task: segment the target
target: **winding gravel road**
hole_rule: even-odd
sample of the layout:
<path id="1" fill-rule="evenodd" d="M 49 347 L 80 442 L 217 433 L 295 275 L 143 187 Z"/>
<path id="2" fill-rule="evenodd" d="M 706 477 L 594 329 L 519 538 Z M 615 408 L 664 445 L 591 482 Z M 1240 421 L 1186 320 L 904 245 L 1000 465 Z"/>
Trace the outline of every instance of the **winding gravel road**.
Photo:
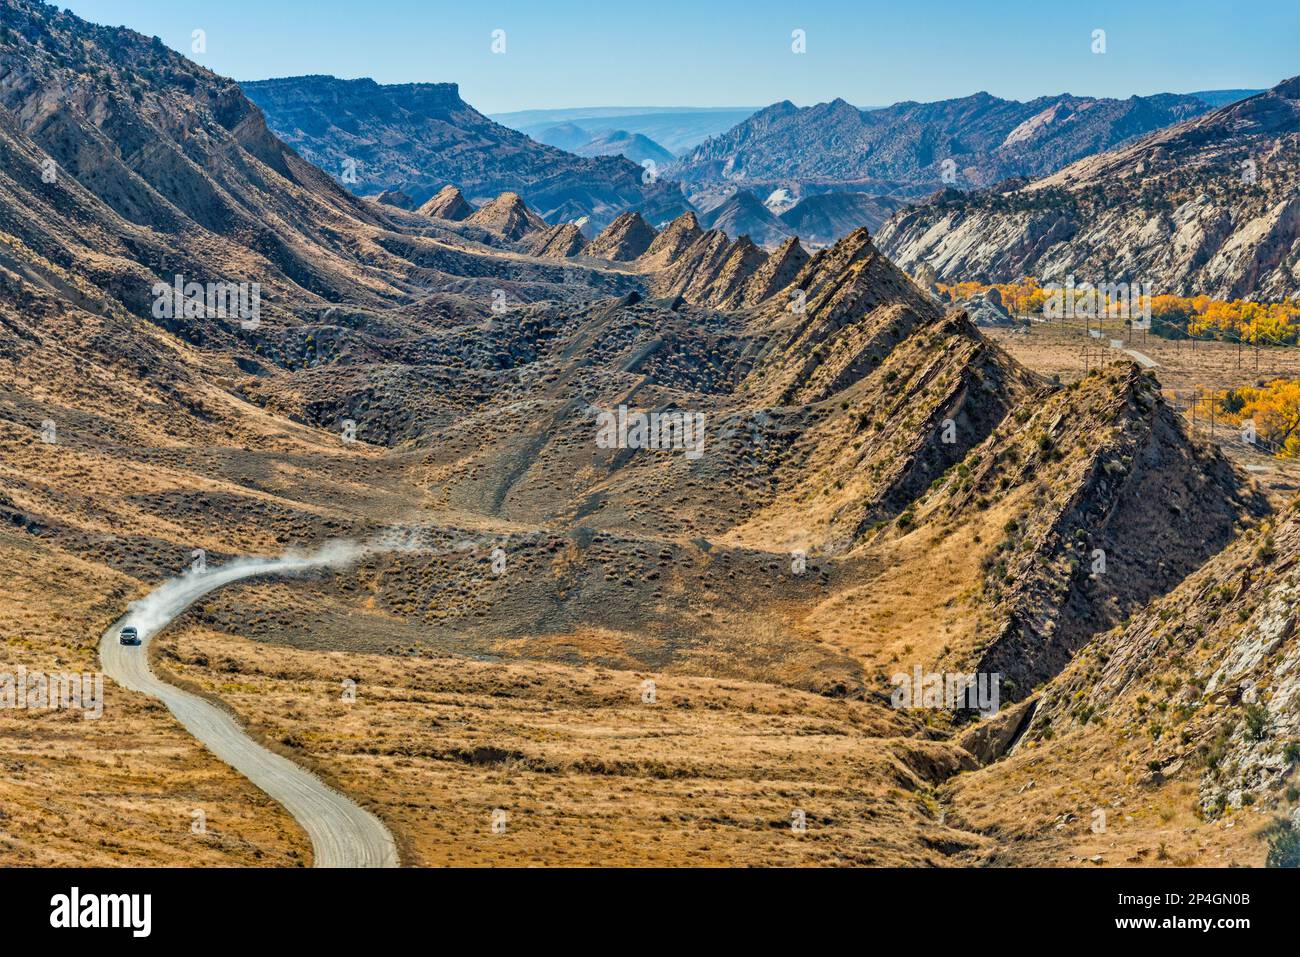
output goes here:
<path id="1" fill-rule="evenodd" d="M 270 558 L 244 559 L 204 572 L 171 579 L 137 602 L 102 636 L 99 648 L 104 673 L 125 687 L 162 700 L 175 717 L 214 754 L 286 808 L 310 835 L 316 867 L 399 867 L 395 839 L 379 819 L 296 764 L 253 741 L 227 712 L 202 698 L 161 681 L 150 668 L 147 653 L 150 639 L 200 597 L 224 585 L 253 576 L 291 574 L 314 568 L 337 567 L 350 563 L 361 550 L 356 545 L 333 545 L 311 554 Z M 142 642 L 137 647 L 119 644 L 119 630 L 128 625 L 137 626 Z"/>

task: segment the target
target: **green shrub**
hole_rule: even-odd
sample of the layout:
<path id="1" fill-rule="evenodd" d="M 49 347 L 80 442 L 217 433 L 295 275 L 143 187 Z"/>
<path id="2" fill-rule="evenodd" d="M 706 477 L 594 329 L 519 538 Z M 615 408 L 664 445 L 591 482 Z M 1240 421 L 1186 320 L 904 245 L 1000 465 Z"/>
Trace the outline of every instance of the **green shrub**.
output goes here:
<path id="1" fill-rule="evenodd" d="M 1288 823 L 1277 828 L 1269 839 L 1269 847 L 1265 865 L 1271 867 L 1295 868 L 1300 867 L 1300 831 Z"/>
<path id="2" fill-rule="evenodd" d="M 1263 739 L 1268 731 L 1269 715 L 1267 710 L 1263 705 L 1256 703 L 1246 705 L 1245 718 L 1248 736 L 1253 740 L 1257 741 Z"/>

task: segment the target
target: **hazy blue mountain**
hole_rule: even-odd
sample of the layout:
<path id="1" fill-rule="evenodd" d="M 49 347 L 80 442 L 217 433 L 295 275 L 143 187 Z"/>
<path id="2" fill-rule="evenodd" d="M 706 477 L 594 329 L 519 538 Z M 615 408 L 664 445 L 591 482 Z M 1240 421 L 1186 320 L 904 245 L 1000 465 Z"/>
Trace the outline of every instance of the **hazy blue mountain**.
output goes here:
<path id="1" fill-rule="evenodd" d="M 792 231 L 751 192 L 741 189 L 720 205 L 699 216 L 700 224 L 707 229 L 719 229 L 734 239 L 742 235 L 747 235 L 759 246 L 773 246 L 792 235 Z"/>
<path id="2" fill-rule="evenodd" d="M 798 235 L 808 245 L 827 245 L 863 226 L 874 232 L 901 204 L 899 200 L 853 192 L 832 192 L 808 196 L 780 214 L 779 218 L 791 232 Z"/>
<path id="3" fill-rule="evenodd" d="M 1215 109 L 1247 98 L 1265 91 L 1258 89 L 1232 89 L 1230 90 L 1222 90 L 1200 91 L 1186 94 L 1202 100 Z"/>
<path id="4" fill-rule="evenodd" d="M 596 134 L 587 144 L 572 149 L 580 156 L 599 156 L 620 155 L 640 165 L 648 160 L 661 167 L 672 163 L 675 159 L 674 155 L 652 139 L 641 134 L 620 130 L 611 130 Z"/>
<path id="5" fill-rule="evenodd" d="M 529 134 L 532 138 L 543 144 L 570 151 L 574 151 L 592 141 L 592 133 L 586 129 L 574 123 L 566 122 Z"/>
<path id="6" fill-rule="evenodd" d="M 676 155 L 680 155 L 712 136 L 725 132 L 751 115 L 756 109 L 751 107 L 690 108 L 682 107 L 589 107 L 585 108 L 531 110 L 494 114 L 489 117 L 501 124 L 523 132 L 542 142 L 549 142 L 538 135 L 549 129 L 567 124 L 573 124 L 593 134 L 606 130 L 617 129 L 646 136 Z"/>

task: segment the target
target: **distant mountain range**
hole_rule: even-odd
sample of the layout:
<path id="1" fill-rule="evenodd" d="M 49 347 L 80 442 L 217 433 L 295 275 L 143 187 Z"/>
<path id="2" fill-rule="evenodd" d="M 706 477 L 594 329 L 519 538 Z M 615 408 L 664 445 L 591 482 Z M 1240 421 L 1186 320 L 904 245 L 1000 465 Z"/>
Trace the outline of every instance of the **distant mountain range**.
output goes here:
<path id="1" fill-rule="evenodd" d="M 863 225 L 874 232 L 900 206 L 898 201 L 888 197 L 876 197 L 864 193 L 836 191 L 808 196 L 780 214 L 780 218 L 790 232 L 801 237 L 803 241 L 811 246 L 825 246 Z"/>
<path id="2" fill-rule="evenodd" d="M 612 130 L 598 134 L 587 142 L 576 147 L 573 151 L 582 156 L 602 156 L 615 155 L 622 156 L 640 165 L 644 165 L 648 161 L 660 167 L 670 164 L 675 160 L 673 154 L 651 139 L 639 133 L 630 133 L 624 130 Z"/>
<path id="3" fill-rule="evenodd" d="M 1209 91 L 1195 95 L 1162 94 L 1118 100 L 1058 95 L 1023 103 L 980 93 L 954 100 L 861 109 L 839 100 L 799 109 L 787 100 L 752 113 L 746 109 L 599 108 L 531 111 L 499 115 L 514 127 L 490 119 L 462 101 L 456 83 L 381 85 L 371 80 L 308 76 L 244 83 L 242 87 L 278 136 L 357 194 L 402 196 L 418 207 L 448 184 L 456 184 L 470 202 L 480 205 L 512 190 L 551 224 L 577 223 L 589 238 L 623 212 L 638 209 L 653 223 L 663 223 L 693 208 L 708 218 L 721 206 L 716 225 L 730 236 L 748 233 L 760 244 L 771 244 L 790 234 L 790 225 L 776 218 L 804 199 L 839 192 L 854 194 L 853 200 L 821 199 L 798 214 L 812 246 L 832 242 L 858 226 L 876 227 L 902 202 L 918 199 L 944 185 L 963 190 L 983 188 L 1011 177 L 1034 177 L 1232 101 L 1240 91 Z M 782 189 L 786 198 L 764 210 L 763 199 Z M 685 143 L 697 144 L 679 159 L 672 154 Z"/>
<path id="4" fill-rule="evenodd" d="M 697 146 L 668 172 L 696 193 L 722 181 L 757 189 L 845 186 L 873 194 L 920 195 L 948 184 L 961 189 L 988 186 L 1012 176 L 1043 176 L 1072 161 L 1202 113 L 1234 94 L 1226 92 L 1199 96 L 1164 94 L 1120 100 L 1060 94 L 1018 103 L 983 93 L 932 103 L 905 102 L 879 109 L 862 110 L 841 99 L 801 108 L 786 100 L 759 111 L 732 129 Z"/>
<path id="5" fill-rule="evenodd" d="M 1158 292 L 1272 299 L 1300 296 L 1300 198 L 1295 187 L 1300 169 L 1300 78 L 1290 78 L 1270 90 L 1150 134 L 1117 149 L 1085 157 L 1048 176 L 1007 189 L 941 194 L 922 206 L 897 213 L 878 233 L 880 246 L 907 270 L 929 263 L 941 279 L 1013 280 L 1025 275 L 1062 281 L 1071 273 L 1081 282 L 1149 280 Z"/>
<path id="6" fill-rule="evenodd" d="M 711 137 L 725 132 L 754 113 L 757 107 L 692 108 L 688 107 L 593 107 L 589 108 L 530 110 L 490 115 L 492 120 L 529 135 L 543 142 L 551 142 L 540 135 L 556 126 L 572 126 L 585 132 L 589 140 L 599 133 L 615 129 L 645 136 L 675 155 L 684 153 Z"/>
<path id="7" fill-rule="evenodd" d="M 1216 90 L 1192 92 L 1186 95 L 1200 99 L 1215 108 L 1227 105 L 1266 91 L 1259 89 L 1231 89 L 1229 90 Z"/>
<path id="8" fill-rule="evenodd" d="M 362 196 L 400 189 L 418 206 L 451 182 L 459 186 L 470 200 L 484 202 L 509 189 L 518 192 L 550 221 L 585 219 L 599 227 L 626 209 L 644 206 L 648 191 L 638 164 L 616 156 L 581 157 L 543 144 L 483 116 L 460 98 L 456 83 L 381 85 L 370 79 L 344 80 L 329 76 L 302 76 L 243 83 L 244 93 L 261 108 L 271 129 L 304 156 Z"/>

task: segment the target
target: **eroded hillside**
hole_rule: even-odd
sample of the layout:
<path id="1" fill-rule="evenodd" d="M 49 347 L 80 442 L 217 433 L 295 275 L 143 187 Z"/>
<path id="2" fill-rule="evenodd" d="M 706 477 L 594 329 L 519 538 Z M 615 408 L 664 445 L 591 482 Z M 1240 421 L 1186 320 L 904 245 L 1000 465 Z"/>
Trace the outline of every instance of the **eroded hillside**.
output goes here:
<path id="1" fill-rule="evenodd" d="M 1191 601 L 1186 627 L 1197 627 L 1206 595 L 1234 585 L 1267 534 L 1274 554 L 1239 587 L 1258 596 L 1241 620 L 1257 637 L 1206 630 L 1220 654 L 1212 695 L 1250 673 L 1266 690 L 1270 731 L 1284 756 L 1293 634 L 1281 625 L 1295 538 L 1241 471 L 1190 435 L 1147 373 L 1121 362 L 1064 387 L 1027 370 L 958 312 L 945 312 L 882 253 L 864 228 L 812 253 L 793 237 L 769 251 L 682 214 L 668 222 L 630 213 L 587 242 L 572 224 L 546 221 L 513 189 L 475 207 L 452 187 L 416 208 L 356 199 L 274 137 L 236 86 L 126 30 L 106 30 L 25 0 L 0 0 L 9 19 L 0 48 L 0 560 L 11 583 L 2 603 L 5 664 L 94 671 L 96 642 L 128 601 L 188 567 L 344 539 L 374 545 L 349 566 L 284 581 L 254 581 L 205 596 L 153 648 L 159 670 L 227 703 L 254 734 L 378 811 L 412 863 L 797 863 L 936 864 L 1002 860 L 998 829 L 980 816 L 984 791 L 1016 779 L 1022 754 L 1048 754 L 1044 722 L 1091 689 L 1119 708 L 1160 616 Z M 103 722 L 43 711 L 4 711 L 3 842 L 18 861 L 68 863 L 306 863 L 310 853 L 291 819 L 194 743 L 160 707 L 112 686 Z M 893 707 L 891 676 L 912 670 L 1000 673 L 1004 710 L 991 721 L 1034 721 L 1009 757 L 978 770 L 1013 742 L 977 744 L 961 709 Z M 1191 828 L 1202 834 L 1236 791 L 1283 805 L 1291 767 L 1230 729 Z M 258 282 L 262 309 L 256 317 L 158 309 L 181 273 L 199 282 Z M 1099 736 L 1079 773 L 1109 766 L 1130 739 Z M 1102 682 L 1078 682 L 1116 635 L 1127 635 Z M 628 432 L 628 417 L 654 413 L 668 428 Z M 490 831 L 495 808 L 512 815 L 508 841 Z M 189 830 L 193 803 L 207 812 L 207 834 Z"/>
<path id="2" fill-rule="evenodd" d="M 1027 275 L 1062 283 L 1072 274 L 1077 282 L 1149 282 L 1156 293 L 1276 300 L 1300 295 L 1300 200 L 1294 195 L 1300 144 L 1300 79 L 1292 78 L 1265 92 L 1155 132 L 1118 149 L 1085 157 L 1039 180 L 1001 185 L 969 196 L 950 191 L 916 207 L 898 212 L 879 230 L 880 245 L 904 268 L 915 271 L 922 263 L 931 265 L 941 279 L 1011 281 Z"/>

